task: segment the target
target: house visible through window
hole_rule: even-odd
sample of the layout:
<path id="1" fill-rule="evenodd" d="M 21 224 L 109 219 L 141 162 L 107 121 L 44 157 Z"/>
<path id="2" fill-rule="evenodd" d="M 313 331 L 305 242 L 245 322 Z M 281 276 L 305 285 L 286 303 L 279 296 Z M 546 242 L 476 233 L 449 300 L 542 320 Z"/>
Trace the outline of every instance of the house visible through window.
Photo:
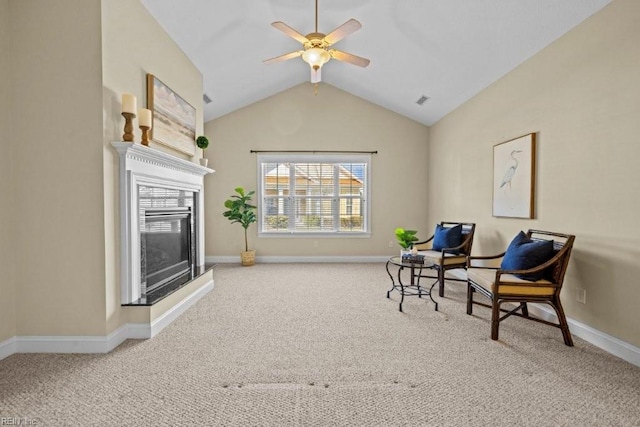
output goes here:
<path id="1" fill-rule="evenodd" d="M 312 234 L 330 234 L 335 235 L 348 234 L 369 235 L 368 203 L 369 188 L 368 183 L 370 155 L 314 155 L 296 156 L 274 155 L 260 155 L 258 159 L 259 193 L 259 232 L 263 235 Z"/>

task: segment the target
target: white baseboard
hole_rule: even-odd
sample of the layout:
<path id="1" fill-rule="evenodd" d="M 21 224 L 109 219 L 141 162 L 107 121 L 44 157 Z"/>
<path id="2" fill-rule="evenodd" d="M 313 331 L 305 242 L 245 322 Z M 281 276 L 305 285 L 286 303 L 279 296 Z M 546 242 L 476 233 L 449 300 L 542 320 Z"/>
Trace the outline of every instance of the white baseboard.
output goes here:
<path id="1" fill-rule="evenodd" d="M 107 336 L 21 336 L 15 337 L 16 341 L 16 353 L 107 353 L 127 339 L 127 326 L 126 324 Z"/>
<path id="2" fill-rule="evenodd" d="M 382 263 L 387 261 L 390 257 L 385 254 L 380 256 L 261 256 L 256 257 L 256 263 Z M 241 261 L 240 256 L 209 256 L 204 258 L 206 263 L 219 263 L 217 264 L 232 263 L 239 264 Z"/>
<path id="3" fill-rule="evenodd" d="M 154 337 L 186 311 L 214 288 L 214 281 L 210 280 L 205 284 L 154 320 L 150 323 L 129 323 L 125 325 L 127 331 L 127 335 L 125 339 L 149 339 Z"/>
<path id="4" fill-rule="evenodd" d="M 626 361 L 640 367 L 640 348 L 634 346 L 576 320 L 567 317 L 570 331 L 573 335 L 579 337 L 601 349 Z M 529 304 L 529 311 L 534 315 L 551 322 L 558 322 L 557 316 L 554 310 L 547 306 L 539 304 Z"/>
<path id="5" fill-rule="evenodd" d="M 152 338 L 160 332 L 171 323 L 208 293 L 214 289 L 214 281 L 211 280 L 194 292 L 157 318 L 150 323 L 150 334 L 149 338 Z"/>
<path id="6" fill-rule="evenodd" d="M 567 317 L 567 320 L 571 334 L 580 338 L 599 348 L 636 366 L 640 366 L 640 348 L 634 346 L 576 320 Z M 543 319 L 550 322 L 557 323 L 558 321 L 556 313 L 550 306 L 542 304 L 528 304 L 530 313 Z M 466 271 L 461 269 L 459 270 L 451 270 L 450 273 L 457 278 L 462 279 L 466 279 Z"/>
<path id="7" fill-rule="evenodd" d="M 1 360 L 15 353 L 16 353 L 16 338 L 15 336 L 0 342 L 0 360 Z"/>
<path id="8" fill-rule="evenodd" d="M 188 296 L 149 324 L 143 323 L 127 323 L 106 336 L 19 336 L 10 338 L 0 343 L 0 360 L 15 353 L 109 353 L 127 339 L 146 339 L 155 336 L 183 313 L 214 288 L 214 280 L 210 281 Z"/>

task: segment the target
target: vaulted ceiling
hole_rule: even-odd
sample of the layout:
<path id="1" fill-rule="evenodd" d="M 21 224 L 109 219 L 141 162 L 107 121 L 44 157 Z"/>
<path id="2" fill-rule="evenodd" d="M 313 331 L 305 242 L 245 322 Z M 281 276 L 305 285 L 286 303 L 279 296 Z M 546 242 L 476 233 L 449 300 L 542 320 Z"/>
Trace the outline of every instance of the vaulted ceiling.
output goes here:
<path id="1" fill-rule="evenodd" d="M 332 59 L 322 69 L 322 81 L 426 125 L 431 125 L 606 5 L 611 0 L 318 0 L 318 31 L 327 34 L 352 17 L 361 22 L 362 28 L 337 43 L 334 48 L 370 59 L 371 63 L 366 69 Z M 309 80 L 309 66 L 299 58 L 265 66 L 263 60 L 301 49 L 301 44 L 269 25 L 275 21 L 283 21 L 304 35 L 315 30 L 315 0 L 140 0 L 204 75 L 204 93 L 212 100 L 203 107 L 206 122 Z M 421 106 L 415 103 L 422 95 L 430 98 Z"/>

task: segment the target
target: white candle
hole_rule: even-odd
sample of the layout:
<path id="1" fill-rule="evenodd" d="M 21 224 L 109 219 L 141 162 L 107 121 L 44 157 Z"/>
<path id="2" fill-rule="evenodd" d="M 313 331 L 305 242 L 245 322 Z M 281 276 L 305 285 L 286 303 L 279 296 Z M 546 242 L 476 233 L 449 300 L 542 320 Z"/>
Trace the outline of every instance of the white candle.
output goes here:
<path id="1" fill-rule="evenodd" d="M 138 120 L 139 126 L 145 126 L 151 128 L 152 124 L 152 114 L 151 110 L 147 109 L 139 109 L 138 112 Z"/>
<path id="2" fill-rule="evenodd" d="M 131 94 L 125 93 L 123 94 L 122 95 L 122 112 L 125 113 L 130 113 L 135 114 L 136 112 L 136 97 Z"/>

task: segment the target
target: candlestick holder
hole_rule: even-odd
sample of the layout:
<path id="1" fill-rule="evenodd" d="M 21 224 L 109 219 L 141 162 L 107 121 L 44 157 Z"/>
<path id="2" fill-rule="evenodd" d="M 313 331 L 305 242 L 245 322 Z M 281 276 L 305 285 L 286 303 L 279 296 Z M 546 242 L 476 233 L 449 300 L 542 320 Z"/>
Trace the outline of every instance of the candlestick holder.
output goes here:
<path id="1" fill-rule="evenodd" d="M 136 116 L 134 113 L 124 112 L 122 112 L 122 115 L 125 119 L 125 124 L 124 129 L 123 140 L 127 142 L 134 142 L 133 127 L 132 121 Z"/>
<path id="2" fill-rule="evenodd" d="M 142 137 L 141 144 L 145 146 L 149 146 L 149 131 L 150 127 L 149 126 L 145 126 L 141 125 L 139 126 L 142 132 Z"/>

